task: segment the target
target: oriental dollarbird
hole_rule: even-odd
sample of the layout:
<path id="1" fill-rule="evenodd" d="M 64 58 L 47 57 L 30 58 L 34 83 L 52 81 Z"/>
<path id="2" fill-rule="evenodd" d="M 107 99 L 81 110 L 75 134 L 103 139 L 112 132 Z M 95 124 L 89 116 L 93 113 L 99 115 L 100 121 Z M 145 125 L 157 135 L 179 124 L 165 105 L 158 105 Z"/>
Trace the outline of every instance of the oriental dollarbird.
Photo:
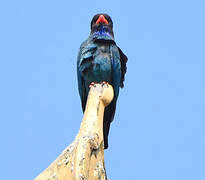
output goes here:
<path id="1" fill-rule="evenodd" d="M 80 47 L 77 60 L 77 68 L 78 84 L 78 88 L 81 100 L 83 112 L 85 109 L 86 103 L 89 91 L 90 84 L 99 83 L 108 83 L 112 85 L 114 89 L 114 97 L 112 101 L 105 109 L 104 113 L 103 126 L 104 144 L 104 148 L 107 149 L 108 147 L 108 136 L 110 124 L 113 120 L 115 112 L 116 107 L 116 103 L 118 96 L 120 87 L 123 88 L 124 84 L 124 80 L 127 67 L 126 66 L 127 60 L 128 60 L 126 56 L 116 44 L 114 37 L 113 28 L 113 24 L 112 20 L 109 15 L 105 14 L 98 14 L 93 17 L 91 24 L 91 31 L 88 39 L 83 42 Z"/>

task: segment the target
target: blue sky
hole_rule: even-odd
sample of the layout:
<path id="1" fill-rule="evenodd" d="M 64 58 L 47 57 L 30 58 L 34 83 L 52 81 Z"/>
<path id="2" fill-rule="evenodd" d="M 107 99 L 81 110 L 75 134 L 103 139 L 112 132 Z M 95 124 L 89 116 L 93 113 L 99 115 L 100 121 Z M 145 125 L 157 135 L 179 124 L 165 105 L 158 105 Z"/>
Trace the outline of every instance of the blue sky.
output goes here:
<path id="1" fill-rule="evenodd" d="M 128 69 L 126 76 L 125 87 L 120 92 L 115 119 L 112 124 L 109 139 L 109 149 L 105 151 L 106 168 L 109 179 L 174 180 L 205 180 L 205 82 L 205 32 L 204 18 L 205 14 L 205 2 L 201 0 L 189 1 L 190 0 L 154 1 L 149 0 L 143 1 L 78 1 L 42 1 L 38 0 L 32 1 L 17 0 L 0 1 L 0 83 L 0 117 L 1 123 L 0 136 L 1 146 L 0 150 L 1 158 L 1 179 L 18 179 L 25 180 L 34 178 L 50 164 L 73 140 L 78 131 L 82 117 L 81 105 L 77 89 L 76 64 L 76 58 L 80 44 L 88 37 L 90 29 L 90 22 L 94 14 L 101 12 L 106 12 L 113 18 L 115 37 L 117 43 L 129 58 Z"/>

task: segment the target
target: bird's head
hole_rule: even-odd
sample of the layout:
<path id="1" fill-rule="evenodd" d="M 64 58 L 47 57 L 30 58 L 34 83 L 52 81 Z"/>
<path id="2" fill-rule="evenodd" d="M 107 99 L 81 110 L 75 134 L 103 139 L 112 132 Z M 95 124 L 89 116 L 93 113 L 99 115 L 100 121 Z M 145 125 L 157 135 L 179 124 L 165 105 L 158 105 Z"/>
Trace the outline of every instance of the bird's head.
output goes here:
<path id="1" fill-rule="evenodd" d="M 113 23 L 111 17 L 109 15 L 102 13 L 100 14 L 96 14 L 93 18 L 91 22 L 91 35 L 92 35 L 98 38 L 99 37 L 103 38 L 104 37 L 105 39 L 110 38 L 110 40 L 114 40 L 113 25 Z"/>

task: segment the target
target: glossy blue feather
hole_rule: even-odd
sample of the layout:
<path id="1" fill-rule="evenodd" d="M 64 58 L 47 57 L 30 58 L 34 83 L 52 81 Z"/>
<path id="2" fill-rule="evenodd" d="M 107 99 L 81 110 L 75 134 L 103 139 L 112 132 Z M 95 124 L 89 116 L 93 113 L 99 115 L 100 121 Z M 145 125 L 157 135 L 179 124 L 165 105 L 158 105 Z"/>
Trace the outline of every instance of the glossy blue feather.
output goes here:
<path id="1" fill-rule="evenodd" d="M 119 51 L 117 47 L 114 42 L 112 43 L 106 43 L 106 40 L 112 40 L 104 34 L 100 34 L 102 39 L 102 36 L 105 41 L 105 43 L 101 43 L 100 41 L 96 41 L 96 37 L 94 36 L 97 34 L 93 34 L 95 35 L 92 35 L 84 42 L 82 44 L 79 51 L 77 65 L 78 82 L 79 92 L 81 97 L 81 101 L 83 98 L 87 97 L 89 90 L 89 86 L 91 82 L 96 82 L 101 83 L 99 82 L 105 81 L 109 82 L 113 86 L 115 94 L 115 100 L 117 99 L 119 92 L 121 73 L 120 56 Z"/>
<path id="2" fill-rule="evenodd" d="M 78 88 L 81 99 L 83 112 L 85 109 L 86 103 L 89 91 L 89 86 L 92 82 L 99 83 L 105 81 L 112 85 L 114 90 L 114 97 L 111 103 L 105 108 L 103 121 L 104 149 L 108 148 L 108 137 L 110 126 L 110 124 L 114 118 L 116 106 L 117 99 L 119 94 L 119 88 L 124 86 L 123 81 L 124 83 L 124 78 L 126 71 L 126 66 L 127 58 L 121 50 L 116 44 L 114 40 L 114 34 L 112 28 L 112 20 L 108 15 L 104 15 L 110 23 L 106 25 L 101 23 L 101 24 L 96 23 L 99 14 L 95 16 L 91 22 L 91 33 L 87 40 L 82 43 L 78 54 L 77 63 Z"/>

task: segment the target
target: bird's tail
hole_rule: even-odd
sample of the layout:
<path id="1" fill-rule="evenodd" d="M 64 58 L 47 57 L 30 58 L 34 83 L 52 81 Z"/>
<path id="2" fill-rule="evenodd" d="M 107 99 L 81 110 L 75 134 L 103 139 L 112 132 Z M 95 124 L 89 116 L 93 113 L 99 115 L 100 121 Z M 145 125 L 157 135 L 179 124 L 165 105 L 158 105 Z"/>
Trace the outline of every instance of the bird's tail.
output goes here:
<path id="1" fill-rule="evenodd" d="M 115 113 L 116 105 L 116 100 L 113 100 L 110 104 L 110 105 L 105 108 L 103 123 L 103 127 L 104 143 L 104 149 L 107 149 L 108 147 L 108 138 L 110 126 L 110 123 L 113 121 Z"/>

